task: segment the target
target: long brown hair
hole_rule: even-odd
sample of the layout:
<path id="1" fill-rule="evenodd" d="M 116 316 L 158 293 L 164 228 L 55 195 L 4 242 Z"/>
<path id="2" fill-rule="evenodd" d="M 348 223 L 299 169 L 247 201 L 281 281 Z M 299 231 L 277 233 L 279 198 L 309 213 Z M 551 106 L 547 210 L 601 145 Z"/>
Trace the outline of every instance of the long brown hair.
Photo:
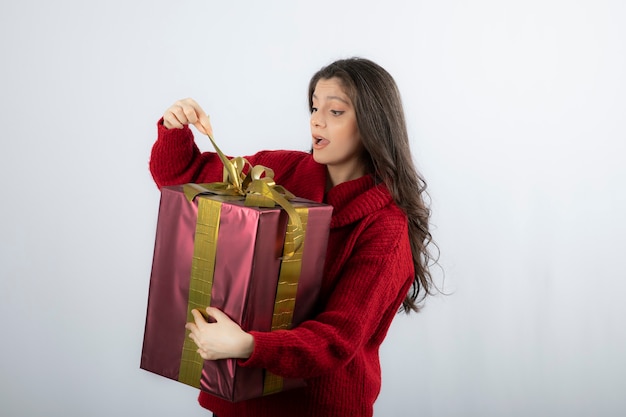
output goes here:
<path id="1" fill-rule="evenodd" d="M 402 308 L 406 313 L 419 310 L 419 302 L 432 293 L 434 285 L 429 268 L 435 259 L 427 248 L 433 239 L 429 230 L 430 210 L 425 201 L 427 184 L 415 167 L 411 155 L 404 113 L 400 96 L 396 83 L 390 74 L 376 63 L 362 58 L 351 58 L 336 61 L 318 71 L 311 79 L 309 86 L 309 107 L 312 111 L 312 97 L 319 79 L 338 78 L 354 106 L 359 132 L 366 152 L 365 165 L 368 170 L 377 180 L 385 183 L 395 202 L 407 215 L 415 275 L 411 290 L 403 302 Z"/>

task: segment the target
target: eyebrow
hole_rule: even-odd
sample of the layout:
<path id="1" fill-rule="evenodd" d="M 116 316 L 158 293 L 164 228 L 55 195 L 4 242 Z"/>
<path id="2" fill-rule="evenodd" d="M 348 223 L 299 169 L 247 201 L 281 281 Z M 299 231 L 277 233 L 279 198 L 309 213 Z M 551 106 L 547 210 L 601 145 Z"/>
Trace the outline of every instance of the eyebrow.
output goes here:
<path id="1" fill-rule="evenodd" d="M 326 96 L 326 99 L 329 100 L 337 100 L 342 102 L 348 105 L 350 105 L 350 102 L 339 96 Z M 314 94 L 312 94 L 312 98 L 314 99 L 318 99 L 318 97 Z"/>

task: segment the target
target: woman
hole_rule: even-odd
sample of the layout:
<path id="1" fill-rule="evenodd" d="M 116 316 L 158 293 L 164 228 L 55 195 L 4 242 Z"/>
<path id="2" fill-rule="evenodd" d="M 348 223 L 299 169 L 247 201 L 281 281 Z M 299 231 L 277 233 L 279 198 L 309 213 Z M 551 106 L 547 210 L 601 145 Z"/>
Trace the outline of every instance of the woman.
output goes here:
<path id="1" fill-rule="evenodd" d="M 310 81 L 309 98 L 312 152 L 282 151 L 263 151 L 247 158 L 252 165 L 263 165 L 274 169 L 276 182 L 301 197 L 333 205 L 333 212 L 323 279 L 316 316 L 292 329 L 272 332 L 246 332 L 219 310 L 209 307 L 206 312 L 216 320 L 207 324 L 198 311 L 194 312 L 195 322 L 186 325 L 204 360 L 237 358 L 241 366 L 260 367 L 280 376 L 306 379 L 307 387 L 233 404 L 201 391 L 199 403 L 221 417 L 264 416 L 372 416 L 374 403 L 380 391 L 381 375 L 378 352 L 394 316 L 401 307 L 407 312 L 418 310 L 417 303 L 433 289 L 428 265 L 432 259 L 427 249 L 431 236 L 429 232 L 429 210 L 423 200 L 426 185 L 413 166 L 399 92 L 392 77 L 380 66 L 366 59 L 354 58 L 334 62 L 316 73 Z M 192 124 L 203 133 L 211 133 L 209 118 L 194 100 L 186 99 L 177 102 L 167 110 L 158 125 L 158 138 L 153 148 L 150 164 L 152 174 L 158 186 L 195 182 L 221 181 L 222 165 L 215 153 L 200 153 L 188 125 Z"/>

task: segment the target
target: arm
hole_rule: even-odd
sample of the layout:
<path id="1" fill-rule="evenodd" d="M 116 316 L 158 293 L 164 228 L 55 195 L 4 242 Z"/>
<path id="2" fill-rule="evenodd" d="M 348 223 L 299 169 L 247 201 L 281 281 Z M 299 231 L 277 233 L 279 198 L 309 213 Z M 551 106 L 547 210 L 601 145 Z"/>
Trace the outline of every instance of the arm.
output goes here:
<path id="1" fill-rule="evenodd" d="M 244 366 L 263 367 L 280 376 L 308 378 L 323 375 L 347 364 L 358 350 L 364 348 L 369 342 L 374 349 L 381 343 L 389 326 L 408 290 L 412 280 L 413 268 L 409 240 L 396 238 L 407 234 L 406 221 L 402 225 L 381 216 L 361 236 L 354 253 L 346 264 L 324 310 L 313 320 L 306 321 L 292 330 L 271 332 L 250 332 L 254 338 L 254 348 L 249 360 L 239 362 Z"/>
<path id="2" fill-rule="evenodd" d="M 176 102 L 167 110 L 157 124 L 158 137 L 152 148 L 150 163 L 150 171 L 158 187 L 194 182 L 199 183 L 221 181 L 223 165 L 217 154 L 210 152 L 201 153 L 194 141 L 194 136 L 188 124 L 192 124 L 202 133 L 208 132 L 212 135 L 212 130 L 208 117 L 199 105 L 191 99 L 185 99 Z M 308 168 L 315 174 L 315 178 L 302 179 L 292 176 L 301 163 L 315 164 L 307 153 L 288 151 L 264 151 L 245 158 L 253 165 L 265 165 L 275 170 L 277 182 L 298 191 L 299 196 L 320 201 L 323 196 L 323 187 L 325 183 L 325 168 L 320 166 L 316 169 Z M 321 184 L 322 190 L 318 190 Z"/>

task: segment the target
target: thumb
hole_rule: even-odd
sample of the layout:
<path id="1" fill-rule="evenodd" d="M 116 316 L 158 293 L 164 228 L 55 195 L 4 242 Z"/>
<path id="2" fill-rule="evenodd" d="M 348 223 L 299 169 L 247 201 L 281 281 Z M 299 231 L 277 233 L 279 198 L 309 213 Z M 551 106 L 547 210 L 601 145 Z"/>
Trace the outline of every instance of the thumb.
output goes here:
<path id="1" fill-rule="evenodd" d="M 206 114 L 202 113 L 201 115 L 200 113 L 198 120 L 194 125 L 200 132 L 213 138 L 213 133 L 212 128 L 209 117 Z"/>

